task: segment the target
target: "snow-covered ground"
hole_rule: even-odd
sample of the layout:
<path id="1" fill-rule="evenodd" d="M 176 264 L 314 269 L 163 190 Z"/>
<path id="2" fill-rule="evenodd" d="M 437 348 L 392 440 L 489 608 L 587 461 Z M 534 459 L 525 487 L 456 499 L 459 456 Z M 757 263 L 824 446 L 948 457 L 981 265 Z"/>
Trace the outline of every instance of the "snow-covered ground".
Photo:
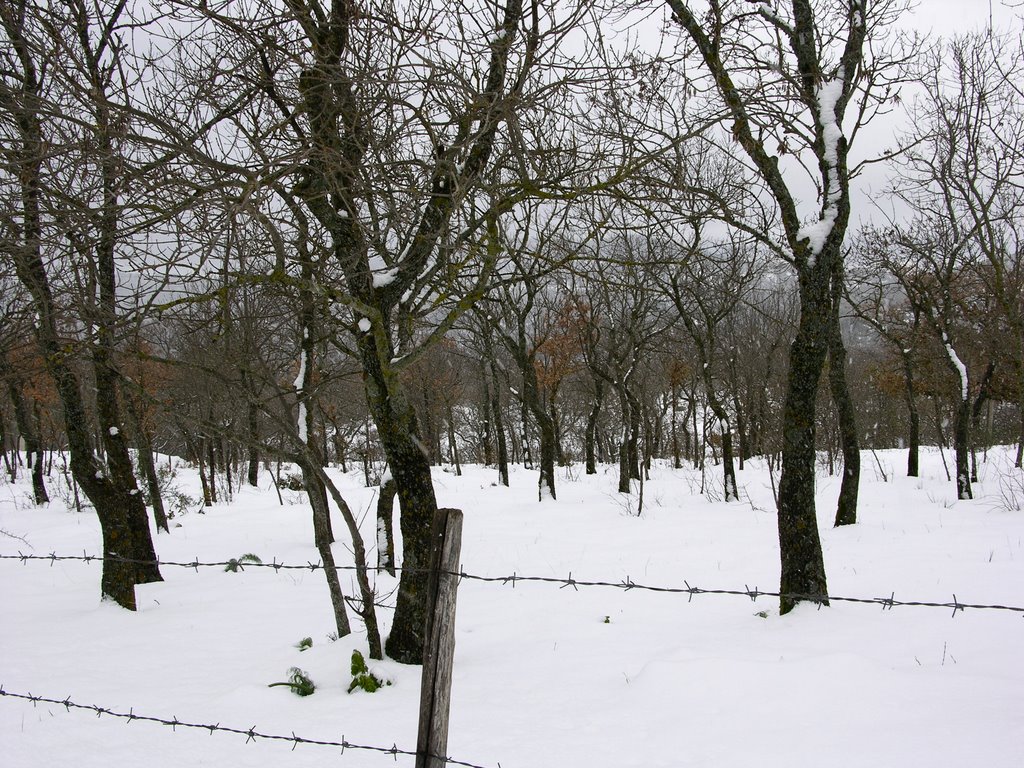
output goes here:
<path id="1" fill-rule="evenodd" d="M 664 766 L 837 766 L 1020 766 L 1024 739 L 1024 620 L 1019 612 L 935 608 L 840 604 L 820 610 L 805 606 L 782 618 L 771 598 L 671 594 L 519 582 L 515 586 L 466 580 L 460 585 L 449 755 L 461 761 L 504 768 Z M 370 666 L 393 684 L 375 693 L 347 693 L 351 649 L 367 650 L 358 632 L 334 643 L 328 593 L 322 572 L 163 567 L 165 582 L 138 588 L 140 609 L 135 615 L 99 601 L 99 564 L 0 561 L 0 682 L 5 690 L 167 719 L 324 740 L 415 750 L 420 669 L 385 661 Z M 495 485 L 493 470 L 470 466 L 462 477 L 436 471 L 439 503 L 464 509 L 463 569 L 477 575 L 528 575 L 704 588 L 778 588 L 778 550 L 767 470 L 750 464 L 739 476 L 745 502 L 713 503 L 695 493 L 700 481 L 693 471 L 658 468 L 644 489 L 644 510 L 616 492 L 612 469 L 595 477 L 559 470 L 558 501 L 536 502 L 536 474 L 518 469 L 509 490 Z M 1024 513 L 1000 502 L 1014 484 L 1024 506 L 1024 483 L 999 482 L 1010 469 L 1008 453 L 991 453 L 974 501 L 957 501 L 936 452 L 924 454 L 922 479 L 901 478 L 902 452 L 865 453 L 859 524 L 839 531 L 831 527 L 838 480 L 819 477 L 819 509 L 830 592 L 841 596 L 933 601 L 1024 605 Z M 262 740 L 122 719 L 0 696 L 0 766 L 238 766 L 413 765 L 411 757 Z M 232 504 L 175 518 L 172 533 L 155 538 L 162 560 L 221 561 L 248 553 L 293 564 L 316 562 L 309 508 L 295 491 L 280 505 L 265 473 L 262 490 L 244 489 Z M 68 512 L 58 500 L 42 510 L 28 504 L 29 485 L 0 485 L 0 554 L 98 553 L 98 525 L 93 513 Z M 335 474 L 352 508 L 364 512 L 364 538 L 374 542 L 373 489 L 361 488 L 360 476 Z M 267 684 L 283 680 L 293 665 L 309 672 L 318 690 L 306 699 Z M 195 472 L 181 467 L 174 483 L 198 497 Z M 385 603 L 395 581 L 384 575 L 376 582 Z M 348 551 L 339 537 L 334 556 L 348 564 Z M 314 646 L 302 653 L 295 645 L 308 635 Z M 386 632 L 391 612 L 379 611 Z"/>

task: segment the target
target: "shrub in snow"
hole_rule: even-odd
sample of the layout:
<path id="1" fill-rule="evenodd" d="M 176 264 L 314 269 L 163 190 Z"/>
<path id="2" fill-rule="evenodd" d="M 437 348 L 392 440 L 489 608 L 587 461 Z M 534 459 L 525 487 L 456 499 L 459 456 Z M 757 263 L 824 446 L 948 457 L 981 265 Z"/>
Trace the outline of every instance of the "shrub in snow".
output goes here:
<path id="1" fill-rule="evenodd" d="M 369 671 L 365 659 L 358 650 L 354 650 L 351 659 L 351 673 L 353 677 L 348 689 L 348 694 L 357 689 L 363 690 L 368 693 L 373 693 L 385 685 L 391 685 L 391 681 L 383 681 L 375 675 Z"/>
<path id="2" fill-rule="evenodd" d="M 289 671 L 289 676 L 288 681 L 273 683 L 267 687 L 288 686 L 296 695 L 303 696 L 307 696 L 312 695 L 315 691 L 315 685 L 306 673 L 297 667 L 292 667 Z"/>

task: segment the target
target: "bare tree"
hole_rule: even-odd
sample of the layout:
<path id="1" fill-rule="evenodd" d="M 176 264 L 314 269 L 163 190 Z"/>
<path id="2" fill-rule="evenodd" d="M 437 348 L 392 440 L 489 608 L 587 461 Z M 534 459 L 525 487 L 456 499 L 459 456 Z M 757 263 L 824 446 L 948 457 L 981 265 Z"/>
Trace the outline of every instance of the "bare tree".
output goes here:
<path id="1" fill-rule="evenodd" d="M 122 24 L 129 24 L 123 3 L 93 5 L 77 0 L 58 8 L 25 1 L 0 5 L 0 15 L 6 39 L 0 95 L 4 133 L 3 186 L 9 196 L 3 229 L 11 234 L 5 252 L 31 299 L 39 347 L 62 402 L 74 476 L 96 508 L 103 535 L 104 564 L 101 593 L 127 608 L 135 610 L 134 584 L 161 580 L 141 494 L 136 485 L 119 401 L 120 379 L 116 363 L 119 317 L 117 302 L 117 253 L 128 210 L 125 199 L 131 190 L 124 144 L 131 113 L 114 107 L 139 73 L 123 56 Z M 55 291 L 52 272 L 69 263 L 79 263 L 87 276 L 79 320 L 87 338 L 70 341 L 61 331 L 64 310 Z M 106 460 L 101 460 L 93 451 L 86 405 L 72 350 L 81 343 L 89 352 L 96 393 L 96 413 Z"/>
<path id="2" fill-rule="evenodd" d="M 1019 351 L 1024 344 L 1019 233 L 1024 209 L 1024 126 L 1019 88 L 1012 86 L 1022 70 L 1021 54 L 1007 41 L 1000 41 L 990 32 L 951 40 L 931 51 L 921 64 L 925 94 L 913 105 L 909 149 L 897 159 L 894 192 L 911 210 L 909 224 L 894 223 L 884 237 L 893 244 L 884 252 L 885 264 L 944 349 L 947 370 L 957 383 L 955 439 L 957 497 L 972 498 L 968 461 L 971 402 L 969 374 L 963 350 L 967 283 L 978 278 L 997 303 Z M 1018 352 L 1014 363 L 1018 378 L 1018 392 L 1024 391 L 1024 360 Z"/>
<path id="3" fill-rule="evenodd" d="M 884 109 L 892 72 L 883 45 L 867 43 L 902 9 L 902 2 L 855 0 L 831 3 L 710 0 L 706 15 L 685 0 L 667 0 L 668 7 L 703 65 L 731 133 L 775 203 L 783 231 L 780 240 L 767 243 L 795 269 L 800 303 L 800 324 L 789 355 L 789 379 L 783 419 L 783 450 L 778 509 L 781 558 L 781 609 L 785 614 L 800 600 L 826 601 L 827 584 L 816 520 L 814 497 L 815 406 L 819 381 L 833 342 L 835 286 L 842 280 L 844 240 L 850 216 L 850 147 L 861 126 L 879 109 Z M 811 217 L 801 213 L 793 186 L 799 178 L 812 180 L 817 190 L 818 211 Z M 741 214 L 724 215 L 735 226 L 745 228 Z M 844 366 L 845 355 L 831 364 Z"/>

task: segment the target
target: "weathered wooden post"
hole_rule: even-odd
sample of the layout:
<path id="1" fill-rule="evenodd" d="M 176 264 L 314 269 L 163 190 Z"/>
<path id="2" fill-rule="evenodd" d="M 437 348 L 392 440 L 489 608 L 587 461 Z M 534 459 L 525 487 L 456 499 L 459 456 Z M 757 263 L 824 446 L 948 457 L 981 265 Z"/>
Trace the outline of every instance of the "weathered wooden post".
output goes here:
<path id="1" fill-rule="evenodd" d="M 443 768 L 446 764 L 451 686 L 453 667 L 455 618 L 461 543 L 463 513 L 456 509 L 438 509 L 433 521 L 431 536 L 432 540 L 425 631 L 416 768 Z"/>

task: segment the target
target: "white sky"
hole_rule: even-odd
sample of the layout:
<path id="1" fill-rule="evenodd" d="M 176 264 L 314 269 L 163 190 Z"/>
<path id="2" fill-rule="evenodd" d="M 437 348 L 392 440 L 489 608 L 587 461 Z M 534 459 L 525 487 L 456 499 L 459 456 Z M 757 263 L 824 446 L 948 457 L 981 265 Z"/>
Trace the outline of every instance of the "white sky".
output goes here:
<path id="1" fill-rule="evenodd" d="M 940 35 L 964 33 L 984 27 L 989 23 L 990 14 L 996 28 L 1006 28 L 1015 15 L 1024 15 L 1024 3 L 1020 0 L 950 0 L 918 0 L 918 5 L 907 25 L 923 32 L 933 32 Z M 1015 10 L 1009 6 L 1013 2 L 1018 6 Z"/>

